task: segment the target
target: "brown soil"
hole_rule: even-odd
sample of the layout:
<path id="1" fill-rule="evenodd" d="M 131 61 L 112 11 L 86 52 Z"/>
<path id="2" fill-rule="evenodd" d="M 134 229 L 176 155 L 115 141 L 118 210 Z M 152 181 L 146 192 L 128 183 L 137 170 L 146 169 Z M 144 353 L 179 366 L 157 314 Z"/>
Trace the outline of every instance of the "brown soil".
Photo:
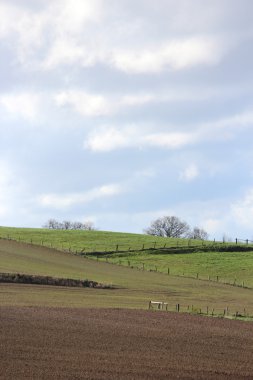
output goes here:
<path id="1" fill-rule="evenodd" d="M 6 380 L 21 379 L 74 379 L 211 379 L 215 380 L 220 379 L 253 379 L 253 325 L 250 323 L 182 314 L 159 312 L 110 309 L 77 309 L 0 307 L 0 379 Z"/>

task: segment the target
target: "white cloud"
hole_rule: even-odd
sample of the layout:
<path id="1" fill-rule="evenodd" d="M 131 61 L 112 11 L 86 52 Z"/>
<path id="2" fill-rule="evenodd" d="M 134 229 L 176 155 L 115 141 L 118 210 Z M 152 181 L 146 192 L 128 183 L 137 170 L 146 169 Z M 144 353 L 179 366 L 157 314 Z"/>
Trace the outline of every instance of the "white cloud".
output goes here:
<path id="1" fill-rule="evenodd" d="M 190 133 L 178 132 L 169 132 L 167 133 L 158 133 L 148 134 L 145 136 L 143 136 L 143 144 L 146 145 L 146 144 L 151 146 L 162 147 L 172 149 L 176 149 L 190 144 L 194 142 L 194 135 Z"/>
<path id="2" fill-rule="evenodd" d="M 203 64 L 215 64 L 219 62 L 222 54 L 220 43 L 216 40 L 209 37 L 202 37 L 197 36 L 183 39 L 175 39 L 171 40 L 159 47 L 154 47 L 150 46 L 145 50 L 139 49 L 135 51 L 119 50 L 114 52 L 112 60 L 112 64 L 119 69 L 128 73 L 136 74 L 141 73 L 157 73 L 167 68 L 175 70 L 181 70 L 193 66 Z"/>
<path id="3" fill-rule="evenodd" d="M 199 176 L 199 172 L 198 168 L 195 164 L 191 164 L 185 168 L 180 174 L 179 178 L 184 181 L 188 182 L 193 180 L 197 178 Z"/>
<path id="4" fill-rule="evenodd" d="M 126 108 L 136 107 L 151 103 L 151 102 L 166 101 L 166 100 L 161 98 L 160 96 L 142 93 L 136 94 L 119 95 L 113 96 L 106 94 L 92 94 L 83 90 L 73 89 L 66 91 L 62 91 L 58 93 L 54 96 L 54 100 L 57 106 L 61 107 L 68 106 L 72 108 L 76 112 L 83 116 L 91 117 L 113 115 L 118 113 Z"/>
<path id="5" fill-rule="evenodd" d="M 36 120 L 39 112 L 39 107 L 40 99 L 38 94 L 32 93 L 13 93 L 15 94 L 9 93 L 11 94 L 5 94 L 0 96 L 0 104 L 12 117 L 17 118 L 22 117 L 27 120 L 32 121 Z"/>
<path id="6" fill-rule="evenodd" d="M 212 122 L 203 123 L 196 125 L 183 125 L 179 127 L 168 126 L 169 132 L 152 132 L 151 127 L 148 128 L 142 125 L 122 126 L 124 127 L 105 126 L 99 127 L 88 135 L 84 143 L 84 148 L 97 152 L 108 152 L 119 149 L 128 148 L 160 147 L 167 149 L 179 149 L 190 145 L 214 141 L 221 141 L 235 138 L 237 134 L 241 133 L 241 129 L 251 128 L 253 123 L 253 113 L 250 111 L 244 111 L 244 112 Z M 189 167 L 186 172 L 181 174 L 181 179 L 194 179 L 198 174 L 196 167 Z M 107 104 L 101 101 L 101 109 L 94 107 L 94 115 L 102 112 L 103 104 Z M 104 107 L 104 112 L 109 111 L 110 107 Z M 191 132 L 183 132 L 187 128 Z M 90 106 L 90 114 L 93 112 Z M 75 107 L 79 106 L 77 101 Z M 69 98 L 68 102 L 72 102 Z M 135 99 L 134 102 L 139 103 Z M 81 113 L 81 104 L 80 111 Z"/>
<path id="7" fill-rule="evenodd" d="M 73 206 L 77 204 L 83 204 L 91 202 L 95 200 L 115 196 L 123 192 L 123 188 L 118 184 L 111 184 L 107 185 L 104 185 L 100 187 L 81 193 L 59 194 L 47 194 L 41 195 L 38 199 L 39 203 L 43 206 L 50 207 L 58 209 L 67 208 Z"/>
<path id="8" fill-rule="evenodd" d="M 111 112 L 111 106 L 107 99 L 101 95 L 94 95 L 86 93 L 82 91 L 74 90 L 76 91 L 65 91 L 58 93 L 55 97 L 56 104 L 59 106 L 69 106 L 73 107 L 75 111 L 84 116 L 97 116 L 106 115 Z"/>
<path id="9" fill-rule="evenodd" d="M 234 139 L 237 135 L 241 135 L 243 129 L 244 130 L 251 129 L 253 125 L 253 112 L 250 110 L 245 110 L 240 113 L 225 117 L 215 121 L 210 122 L 206 122 L 195 126 L 189 126 L 191 129 L 195 139 L 195 142 L 205 142 L 226 141 Z"/>
<path id="10" fill-rule="evenodd" d="M 8 206 L 7 201 L 10 191 L 12 179 L 10 167 L 2 160 L 0 160 L 0 216 L 2 217 L 6 215 L 8 211 Z"/>
<path id="11" fill-rule="evenodd" d="M 120 130 L 116 128 L 112 127 L 103 127 L 94 132 L 92 132 L 84 143 L 84 147 L 92 151 L 97 152 L 108 152 L 117 149 L 125 148 L 135 146 L 138 144 L 138 133 L 135 128 L 130 126 Z"/>
<path id="12" fill-rule="evenodd" d="M 15 218 L 16 214 L 22 210 L 24 204 L 29 197 L 24 179 L 19 177 L 12 164 L 4 159 L 0 159 L 0 215 L 1 219 L 0 223 L 4 226 L 4 221 L 10 218 Z"/>
<path id="13" fill-rule="evenodd" d="M 84 66 L 92 66 L 94 63 L 94 56 L 74 39 L 69 37 L 61 38 L 54 41 L 48 52 L 46 59 L 42 62 L 41 67 L 46 70 L 53 69 L 62 64 L 66 64 L 68 65 L 80 63 Z"/>
<path id="14" fill-rule="evenodd" d="M 11 21 L 13 16 L 13 12 L 14 8 L 6 5 L 7 4 L 1 3 L 0 4 L 0 38 L 3 38 L 7 36 L 10 30 L 12 24 Z"/>
<path id="15" fill-rule="evenodd" d="M 204 124 L 204 127 L 211 132 L 215 132 L 213 133 L 216 134 L 218 130 L 223 133 L 223 136 L 231 137 L 236 133 L 240 131 L 239 128 L 251 127 L 253 123 L 253 113 L 251 109 L 240 112 L 242 113 L 235 114 L 228 117 L 223 118 L 214 122 L 209 122 Z"/>
<path id="16" fill-rule="evenodd" d="M 75 0 L 75 3 L 71 0 L 57 0 L 50 4 L 50 9 L 52 16 L 55 16 L 55 20 L 54 20 L 58 33 L 63 34 L 78 34 L 84 30 L 87 22 L 94 21 L 92 22 L 97 22 L 100 20 L 102 3 L 100 0 L 93 0 L 92 2 L 87 0 Z"/>
<path id="17" fill-rule="evenodd" d="M 120 103 L 123 106 L 139 106 L 143 105 L 156 101 L 158 101 L 159 97 L 157 95 L 147 94 L 149 93 L 145 94 L 144 93 L 142 94 L 134 95 L 128 94 L 130 95 L 125 95 L 121 98 Z"/>
<path id="18" fill-rule="evenodd" d="M 252 229 L 253 223 L 253 188 L 252 188 L 247 191 L 247 192 L 243 198 L 231 205 L 231 213 L 233 218 L 237 224 L 241 224 L 243 226 L 247 228 Z"/>
<path id="19" fill-rule="evenodd" d="M 39 11 L 32 10 L 32 8 L 0 3 L 0 38 L 11 38 L 10 45 L 16 52 L 19 61 L 30 69 L 36 69 L 45 67 L 50 69 L 62 63 L 73 63 L 85 53 L 80 53 L 79 40 L 84 40 L 83 34 L 87 25 L 91 22 L 95 23 L 99 21 L 101 16 L 102 2 L 99 0 L 93 0 L 92 2 L 80 0 L 75 0 L 75 3 L 69 0 L 54 0 L 53 2 L 49 1 L 45 1 L 43 6 Z M 41 60 L 42 55 L 46 55 L 45 59 Z M 87 42 L 91 39 L 87 37 Z"/>
<path id="20" fill-rule="evenodd" d="M 84 143 L 84 147 L 95 152 L 107 152 L 119 149 L 128 148 L 162 147 L 169 149 L 177 149 L 192 143 L 194 142 L 194 136 L 189 133 L 178 132 L 158 133 L 151 133 L 143 128 L 134 125 L 132 126 L 128 126 L 120 129 L 113 127 L 103 127 L 98 129 L 94 132 L 90 133 Z"/>
<path id="21" fill-rule="evenodd" d="M 111 95 L 105 92 L 101 93 L 91 93 L 87 91 L 76 88 L 60 91 L 53 96 L 55 104 L 59 107 L 68 106 L 80 115 L 89 117 L 100 116 L 105 116 L 119 114 L 120 112 L 130 108 L 139 107 L 156 104 L 166 104 L 176 102 L 196 101 L 208 100 L 232 96 L 233 91 L 231 89 L 213 88 L 207 88 L 204 90 L 201 88 L 194 88 L 176 87 L 165 90 L 149 92 L 129 93 L 123 94 L 119 93 Z M 245 125 L 253 120 L 253 114 L 249 111 L 245 111 L 240 114 L 216 121 L 212 123 L 207 123 L 197 126 L 190 126 L 193 128 L 204 128 L 213 131 L 214 128 L 219 129 L 229 127 L 229 131 L 232 126 Z M 197 133 L 201 134 L 201 130 Z"/>
<path id="22" fill-rule="evenodd" d="M 132 74 L 153 73 L 158 73 L 167 69 L 176 70 L 182 70 L 198 65 L 210 65 L 217 64 L 231 46 L 222 37 L 198 32 L 189 35 L 187 29 L 181 37 L 168 31 L 165 38 L 161 35 L 155 44 L 152 39 L 142 39 L 146 29 L 148 37 L 150 28 L 148 24 L 143 23 L 144 30 L 135 31 L 136 20 L 129 20 L 130 14 L 126 15 L 124 7 L 117 7 L 121 15 L 121 23 L 115 22 L 113 10 L 107 7 L 104 1 L 98 0 L 89 1 L 77 0 L 73 3 L 69 0 L 57 0 L 53 2 L 46 2 L 43 8 L 37 12 L 30 9 L 8 5 L 0 4 L 0 38 L 12 37 L 12 44 L 17 53 L 19 61 L 31 69 L 53 70 L 60 65 L 77 65 L 86 67 L 101 63 L 112 66 L 121 71 Z M 129 32 L 132 27 L 135 32 Z"/>
<path id="23" fill-rule="evenodd" d="M 207 218 L 207 219 L 202 221 L 203 228 L 211 235 L 216 235 L 218 234 L 220 239 L 221 239 L 221 235 L 223 230 L 226 228 L 226 224 L 225 224 L 223 219 L 221 218 Z"/>

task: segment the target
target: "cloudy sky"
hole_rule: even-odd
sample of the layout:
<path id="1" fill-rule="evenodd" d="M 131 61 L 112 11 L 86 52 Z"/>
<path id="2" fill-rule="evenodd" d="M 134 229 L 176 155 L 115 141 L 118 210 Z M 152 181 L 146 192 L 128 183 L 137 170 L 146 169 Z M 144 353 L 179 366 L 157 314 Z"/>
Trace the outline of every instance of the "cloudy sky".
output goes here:
<path id="1" fill-rule="evenodd" d="M 99 229 L 140 233 L 155 218 L 166 215 L 175 215 L 185 220 L 192 226 L 196 225 L 206 229 L 210 237 L 253 238 L 253 0 L 0 0 L 0 225 L 13 226 L 40 227 L 50 218 L 86 221 L 91 219 Z"/>

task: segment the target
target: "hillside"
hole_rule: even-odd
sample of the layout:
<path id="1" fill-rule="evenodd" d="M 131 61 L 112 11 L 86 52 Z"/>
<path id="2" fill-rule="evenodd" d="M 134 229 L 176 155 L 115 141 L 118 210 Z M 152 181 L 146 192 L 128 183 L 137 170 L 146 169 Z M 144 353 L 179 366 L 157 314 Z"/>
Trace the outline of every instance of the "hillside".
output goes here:
<path id="1" fill-rule="evenodd" d="M 169 302 L 169 309 L 175 310 L 175 304 L 180 303 L 182 310 L 186 310 L 188 306 L 194 309 L 202 308 L 202 310 L 208 306 L 210 310 L 214 308 L 216 313 L 222 313 L 227 306 L 233 312 L 246 309 L 248 314 L 253 315 L 253 304 L 252 300 L 253 290 L 226 285 L 218 282 L 203 281 L 199 279 L 189 278 L 138 269 L 126 266 L 112 264 L 56 250 L 8 240 L 0 239 L 0 272 L 20 273 L 53 276 L 64 278 L 88 279 L 107 284 L 113 284 L 117 289 L 110 290 L 106 289 L 57 289 L 53 287 L 46 287 L 10 284 L 1 284 L 0 289 L 1 304 L 9 305 L 13 304 L 30 306 L 35 305 L 52 306 L 97 307 L 138 308 L 143 309 L 147 308 L 150 299 Z"/>
<path id="2" fill-rule="evenodd" d="M 195 277 L 212 280 L 224 282 L 253 288 L 253 246 L 228 243 L 224 244 L 217 242 L 167 238 L 156 237 L 142 234 L 134 234 L 99 231 L 82 231 L 15 228 L 0 227 L 0 239 L 10 239 L 34 245 L 38 247 L 44 247 L 53 248 L 60 251 L 89 257 L 96 260 L 109 262 L 126 266 L 132 266 L 150 271 L 158 271 L 166 274 Z"/>

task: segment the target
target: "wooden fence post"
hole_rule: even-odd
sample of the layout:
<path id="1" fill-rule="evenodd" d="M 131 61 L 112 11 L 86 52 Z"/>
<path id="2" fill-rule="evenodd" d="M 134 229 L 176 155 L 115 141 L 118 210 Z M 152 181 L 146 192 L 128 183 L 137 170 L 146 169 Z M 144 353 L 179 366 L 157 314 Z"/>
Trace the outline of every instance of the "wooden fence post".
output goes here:
<path id="1" fill-rule="evenodd" d="M 168 276 L 170 273 L 170 268 L 168 266 Z"/>

